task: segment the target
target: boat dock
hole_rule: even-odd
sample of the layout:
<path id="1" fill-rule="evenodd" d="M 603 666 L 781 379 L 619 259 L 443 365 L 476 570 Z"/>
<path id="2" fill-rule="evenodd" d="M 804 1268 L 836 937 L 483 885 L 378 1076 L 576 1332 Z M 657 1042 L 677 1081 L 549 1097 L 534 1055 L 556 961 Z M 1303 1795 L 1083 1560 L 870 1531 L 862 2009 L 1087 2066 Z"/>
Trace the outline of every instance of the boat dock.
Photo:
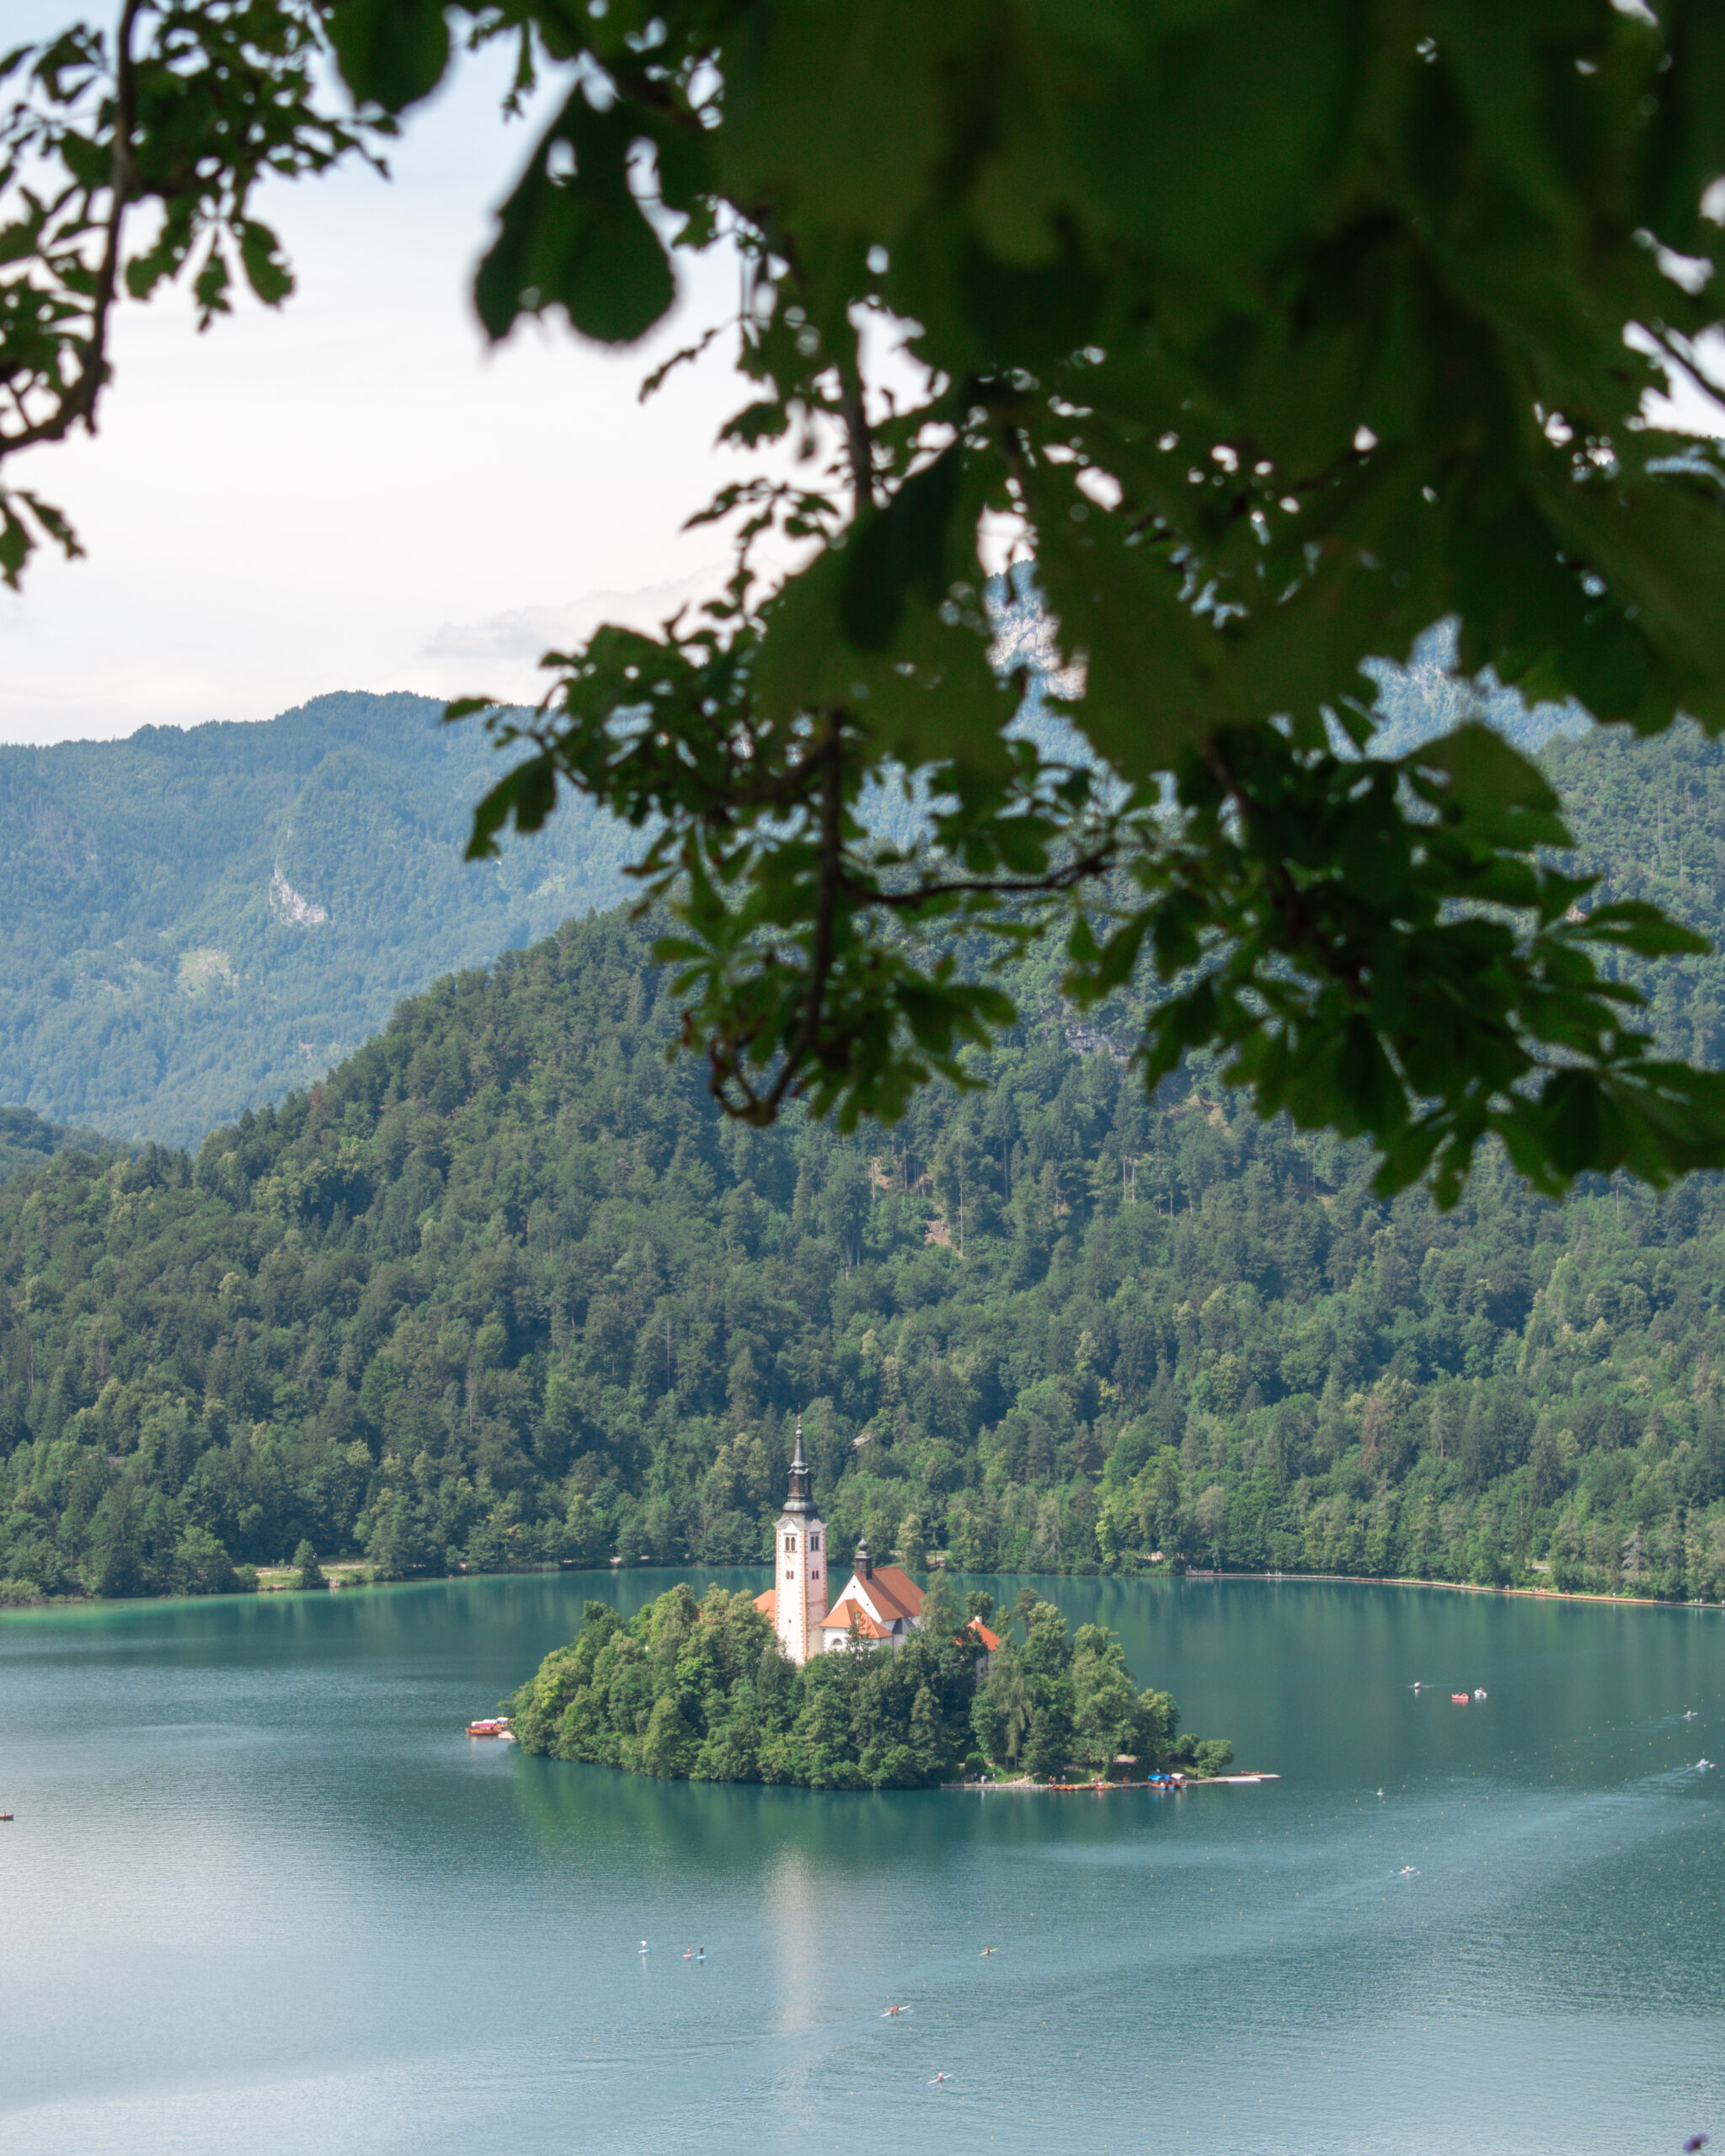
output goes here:
<path id="1" fill-rule="evenodd" d="M 1023 1778 L 1005 1782 L 973 1781 L 940 1785 L 943 1789 L 984 1793 L 1078 1793 L 1099 1795 L 1123 1791 L 1171 1795 L 1201 1786 L 1249 1785 L 1280 1780 L 1279 1774 L 1255 1771 L 1205 1777 L 1183 1777 L 1131 1781 L 1113 1781 L 1098 1779 L 1069 1782 L 1038 1782 Z"/>

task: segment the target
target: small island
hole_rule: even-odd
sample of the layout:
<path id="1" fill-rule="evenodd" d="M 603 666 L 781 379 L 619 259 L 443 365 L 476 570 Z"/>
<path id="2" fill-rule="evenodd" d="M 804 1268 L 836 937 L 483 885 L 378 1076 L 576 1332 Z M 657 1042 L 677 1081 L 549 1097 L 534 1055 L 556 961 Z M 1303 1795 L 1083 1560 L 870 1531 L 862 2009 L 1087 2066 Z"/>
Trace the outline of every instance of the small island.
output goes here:
<path id="1" fill-rule="evenodd" d="M 1026 1587 L 999 1623 L 992 1596 L 974 1591 L 962 1606 L 944 1578 L 924 1591 L 895 1566 L 875 1566 L 862 1542 L 848 1583 L 825 1615 L 825 1525 L 814 1514 L 799 1428 L 789 1495 L 775 1536 L 780 1580 L 757 1598 L 713 1587 L 699 1601 L 686 1583 L 672 1587 L 627 1622 L 606 1603 L 588 1601 L 576 1639 L 550 1653 L 512 1702 L 513 1732 L 526 1752 L 661 1777 L 850 1790 L 928 1787 L 964 1777 L 1058 1781 L 1077 1771 L 1105 1780 L 1140 1780 L 1183 1769 L 1207 1778 L 1231 1764 L 1231 1743 L 1178 1735 L 1179 1710 L 1168 1692 L 1138 1689 L 1116 1635 L 1100 1625 L 1070 1630 L 1060 1610 Z"/>
<path id="2" fill-rule="evenodd" d="M 842 1789 L 911 1789 L 983 1775 L 1058 1781 L 1076 1765 L 1104 1780 L 1140 1779 L 1183 1767 L 1207 1776 L 1231 1763 L 1231 1744 L 1178 1736 L 1178 1710 L 1168 1692 L 1136 1689 L 1118 1638 L 1103 1626 L 1084 1624 L 1071 1633 L 1060 1611 L 1027 1587 L 1003 1621 L 1017 1639 L 989 1634 L 991 1597 L 972 1593 L 966 1607 L 937 1579 L 924 1598 L 920 1623 L 900 1644 L 886 1647 L 857 1637 L 798 1667 L 784 1652 L 772 1627 L 747 1594 L 713 1588 L 699 1601 L 686 1583 L 670 1588 L 626 1623 L 607 1604 L 587 1602 L 582 1629 L 570 1645 L 553 1651 L 512 1702 L 513 1731 L 525 1752 L 663 1777 Z"/>

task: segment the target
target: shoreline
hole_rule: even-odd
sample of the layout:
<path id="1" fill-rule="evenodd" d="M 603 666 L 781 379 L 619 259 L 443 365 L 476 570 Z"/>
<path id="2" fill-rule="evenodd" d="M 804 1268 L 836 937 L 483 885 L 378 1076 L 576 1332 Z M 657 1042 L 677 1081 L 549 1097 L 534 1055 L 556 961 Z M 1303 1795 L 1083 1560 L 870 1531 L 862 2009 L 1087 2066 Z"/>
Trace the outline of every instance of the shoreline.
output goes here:
<path id="1" fill-rule="evenodd" d="M 259 1567 L 258 1587 L 208 1596 L 152 1595 L 114 1598 L 80 1595 L 49 1596 L 33 1601 L 0 1604 L 0 1620 L 8 1614 L 110 1607 L 140 1607 L 156 1603 L 232 1601 L 284 1593 L 353 1593 L 412 1585 L 442 1584 L 467 1580 L 541 1577 L 568 1572 L 606 1573 L 614 1579 L 636 1571 L 673 1571 L 676 1565 L 576 1566 L 554 1560 L 494 1572 L 421 1572 L 401 1577 L 379 1578 L 362 1558 L 325 1561 L 328 1588 L 302 1590 L 292 1587 L 292 1566 Z M 1012 1572 L 975 1575 L 996 1578 L 1139 1582 L 1185 1581 L 1198 1584 L 1250 1580 L 1279 1583 L 1318 1583 L 1401 1587 L 1551 1601 L 1568 1600 L 1605 1606 L 1725 1611 L 1725 1601 L 1624 1594 L 1551 1587 L 1500 1586 L 1415 1577 L 1194 1568 L 1183 1573 L 1163 1571 L 1078 1573 Z M 757 1572 L 765 1566 L 729 1566 L 710 1569 Z M 953 1579 L 972 1577 L 941 1566 Z"/>
<path id="2" fill-rule="evenodd" d="M 1498 1586 L 1406 1576 L 1381 1576 L 1246 1571 L 1198 1571 L 1182 1575 L 1146 1573 L 1135 1576 L 1141 1578 L 1181 1577 L 1194 1581 L 1259 1580 L 1274 1583 L 1314 1582 L 1422 1588 L 1481 1595 L 1494 1595 L 1550 1601 L 1573 1600 L 1607 1606 L 1668 1608 L 1677 1609 L 1725 1609 L 1725 1604 L 1699 1598 L 1672 1599 L 1669 1598 L 1597 1593 L 1594 1591 L 1542 1587 Z"/>

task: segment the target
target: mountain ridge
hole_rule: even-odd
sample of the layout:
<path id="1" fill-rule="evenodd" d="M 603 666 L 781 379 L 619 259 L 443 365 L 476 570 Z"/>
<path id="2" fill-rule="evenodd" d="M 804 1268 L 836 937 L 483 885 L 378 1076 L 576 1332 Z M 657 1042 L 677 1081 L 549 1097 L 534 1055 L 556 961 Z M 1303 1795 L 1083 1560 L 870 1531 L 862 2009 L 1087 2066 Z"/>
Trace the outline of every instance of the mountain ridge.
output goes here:
<path id="1" fill-rule="evenodd" d="M 441 702 L 410 694 L 339 693 L 318 697 L 262 723 L 144 727 L 125 740 L 0 749 L 0 1093 L 56 1122 L 104 1128 L 119 1139 L 195 1145 L 208 1129 L 312 1081 L 385 1022 L 396 1003 L 438 977 L 542 937 L 569 915 L 616 905 L 628 888 L 622 870 L 643 840 L 569 791 L 543 831 L 489 865 L 462 863 L 471 808 L 500 767 L 480 728 L 443 726 Z M 1406 667 L 1374 663 L 1380 753 L 1396 754 L 1474 712 L 1528 750 L 1586 721 L 1556 706 L 1528 712 L 1511 691 L 1453 680 L 1454 633 L 1441 625 L 1418 642 Z M 1027 568 L 991 586 L 1003 659 L 1031 672 L 1022 724 L 1061 755 L 1087 753 L 1068 723 L 1046 710 L 1040 691 L 1056 655 Z M 927 799 L 882 785 L 866 798 L 864 818 L 892 843 L 907 844 L 925 825 Z"/>
<path id="2" fill-rule="evenodd" d="M 124 741 L 0 749 L 0 1092 L 53 1120 L 99 1125 L 120 1138 L 195 1143 L 208 1129 L 316 1077 L 382 1024 L 397 1002 L 444 973 L 537 939 L 571 914 L 617 903 L 627 835 L 574 799 L 532 845 L 509 847 L 500 865 L 462 863 L 471 804 L 494 776 L 495 755 L 478 728 L 446 728 L 435 699 L 350 692 L 318 697 L 267 723 L 143 728 Z"/>

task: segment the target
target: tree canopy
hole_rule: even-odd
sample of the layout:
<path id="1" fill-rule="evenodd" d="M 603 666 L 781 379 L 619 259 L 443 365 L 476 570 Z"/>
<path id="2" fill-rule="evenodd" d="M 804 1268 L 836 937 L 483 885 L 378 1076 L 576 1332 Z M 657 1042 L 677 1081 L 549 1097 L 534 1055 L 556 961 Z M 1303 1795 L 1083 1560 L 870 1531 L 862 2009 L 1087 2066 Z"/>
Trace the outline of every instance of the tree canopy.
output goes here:
<path id="1" fill-rule="evenodd" d="M 1654 398 L 1696 369 L 1725 160 L 1725 31 L 1704 1 L 1528 0 L 1097 0 L 1087 8 L 884 0 L 499 0 L 462 9 L 425 0 L 126 0 L 112 38 L 85 27 L 5 61 L 2 454 L 89 422 L 105 379 L 111 306 L 185 270 L 206 316 L 222 311 L 237 269 L 270 302 L 291 280 L 250 196 L 264 172 L 308 173 L 377 147 L 473 45 L 513 40 L 520 100 L 551 86 L 551 105 L 477 274 L 473 303 L 492 338 L 551 311 L 606 344 L 638 339 L 670 309 L 679 254 L 728 245 L 744 269 L 730 337 L 746 398 L 725 431 L 763 462 L 709 505 L 739 549 L 727 594 L 652 636 L 611 627 L 560 655 L 537 712 L 488 712 L 495 738 L 526 753 L 478 809 L 473 850 L 540 825 L 570 784 L 642 831 L 641 876 L 672 905 L 686 1043 L 733 1114 L 764 1123 L 793 1094 L 840 1120 L 900 1115 L 916 1086 L 1011 1022 L 998 966 L 1037 934 L 1064 937 L 1066 994 L 1083 1004 L 1153 969 L 1140 1058 L 1152 1084 L 1194 1048 L 1211 1050 L 1260 1112 L 1374 1142 L 1384 1192 L 1425 1178 L 1450 1203 L 1488 1134 L 1542 1191 L 1621 1163 L 1656 1183 L 1725 1159 L 1725 1078 L 1661 1055 L 1608 954 L 1694 952 L 1699 940 L 1644 902 L 1607 899 L 1555 860 L 1568 841 L 1557 798 L 1537 769 L 1474 720 L 1397 757 L 1371 755 L 1362 667 L 1453 616 L 1461 670 L 1641 730 L 1725 724 L 1725 536 L 1717 450 L 1657 424 Z M 1017 726 L 1025 680 L 987 572 L 1011 554 L 1066 732 Z M 868 788 L 904 778 L 928 806 L 920 840 L 884 847 L 858 811 Z M 61 513 L 24 492 L 7 499 L 0 565 L 14 578 L 39 533 L 76 544 Z M 767 539 L 800 555 L 788 576 L 756 566 Z M 327 51 L 352 101 L 323 89 Z"/>
<path id="2" fill-rule="evenodd" d="M 844 1134 L 796 1107 L 761 1132 L 722 1118 L 692 1063 L 664 1059 L 678 1009 L 645 924 L 593 919 L 405 1003 L 386 1031 L 317 1086 L 209 1137 L 196 1159 L 158 1149 L 115 1160 L 69 1146 L 0 1187 L 0 1605 L 52 1595 L 217 1592 L 239 1566 L 288 1562 L 300 1541 L 390 1576 L 545 1564 L 766 1565 L 799 1412 L 835 1564 L 857 1540 L 964 1572 L 1120 1572 L 1173 1564 L 1536 1583 L 1715 1601 L 1725 1592 L 1725 1177 L 1700 1175 L 1666 1194 L 1594 1180 L 1559 1209 L 1489 1159 L 1447 1214 L 1419 1189 L 1377 1201 L 1366 1150 L 1256 1119 L 1198 1055 L 1148 1100 L 1125 1063 L 1143 1010 L 1126 991 L 1086 1022 L 1062 1005 L 1055 952 L 1029 953 L 1012 1033 L 969 1061 L 977 1088 L 923 1087 L 893 1132 Z M 1725 750 L 1688 729 L 1642 743 L 1599 732 L 1546 750 L 1610 895 L 1695 905 L 1715 936 L 1725 924 Z M 1725 957 L 1659 969 L 1653 1017 L 1670 1048 L 1716 1060 L 1725 1041 Z"/>
<path id="3" fill-rule="evenodd" d="M 975 1593 L 963 1614 L 948 1583 L 935 1577 L 916 1631 L 889 1652 L 862 1646 L 817 1655 L 800 1668 L 786 1659 L 770 1625 L 745 1594 L 712 1587 L 698 1603 L 686 1583 L 670 1588 L 627 1623 L 604 1602 L 587 1601 L 581 1630 L 569 1646 L 553 1650 L 512 1700 L 515 1733 L 526 1752 L 669 1778 L 856 1789 L 926 1786 L 988 1764 L 1024 1768 L 1039 1779 L 1057 1778 L 1071 1762 L 1112 1777 L 1123 1753 L 1140 1774 L 1183 1764 L 1216 1772 L 1233 1757 L 1230 1741 L 1176 1737 L 1180 1712 L 1167 1692 L 1137 1691 L 1119 1640 L 1104 1626 L 1084 1624 L 1071 1635 L 1060 1610 L 1026 1587 L 1002 1627 L 1010 1636 L 989 1662 L 967 1617 L 993 1618 L 992 1598 Z"/>

